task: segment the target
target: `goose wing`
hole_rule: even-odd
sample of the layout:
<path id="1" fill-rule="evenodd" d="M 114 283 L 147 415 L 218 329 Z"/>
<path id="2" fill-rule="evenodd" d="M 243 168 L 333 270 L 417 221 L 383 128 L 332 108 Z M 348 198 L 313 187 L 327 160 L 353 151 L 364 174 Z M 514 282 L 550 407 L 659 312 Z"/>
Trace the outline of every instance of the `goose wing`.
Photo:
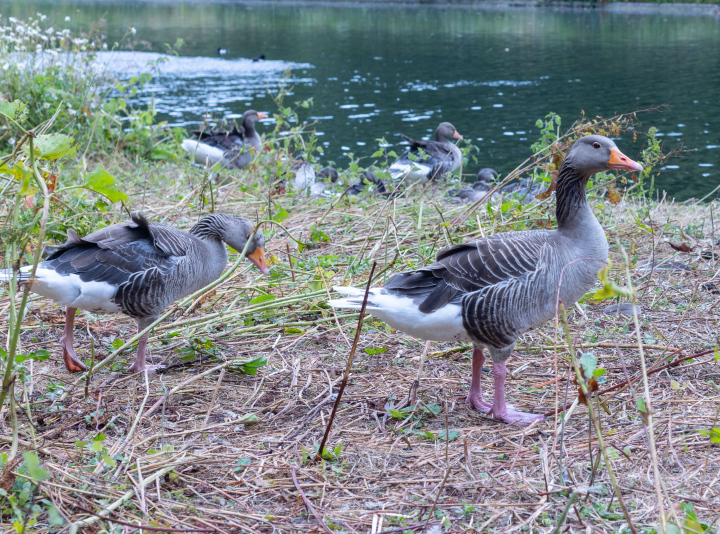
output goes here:
<path id="1" fill-rule="evenodd" d="M 173 270 L 181 257 L 187 255 L 194 244 L 194 238 L 181 230 L 172 227 L 150 223 L 140 214 L 131 214 L 131 221 L 111 225 L 81 238 L 72 230 L 68 230 L 68 242 L 53 252 L 44 263 L 44 267 L 52 269 L 61 275 L 78 274 L 83 282 L 105 282 L 118 286 L 129 281 L 135 275 L 152 271 L 166 275 Z"/>
<path id="2" fill-rule="evenodd" d="M 493 286 L 497 286 L 535 271 L 541 261 L 549 241 L 549 233 L 545 231 L 499 233 L 497 234 L 463 244 L 445 248 L 438 252 L 435 262 L 426 268 L 416 271 L 397 274 L 383 288 L 414 299 L 422 313 L 431 313 L 451 302 L 457 303 L 467 294 Z"/>

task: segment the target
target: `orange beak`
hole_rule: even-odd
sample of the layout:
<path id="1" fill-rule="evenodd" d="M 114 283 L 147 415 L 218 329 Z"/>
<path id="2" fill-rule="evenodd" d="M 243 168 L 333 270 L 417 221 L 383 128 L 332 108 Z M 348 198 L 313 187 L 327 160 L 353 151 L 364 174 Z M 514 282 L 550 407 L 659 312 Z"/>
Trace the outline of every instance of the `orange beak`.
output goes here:
<path id="1" fill-rule="evenodd" d="M 610 168 L 617 169 L 639 171 L 644 170 L 643 166 L 639 163 L 625 156 L 618 148 L 615 147 L 610 149 L 611 155 L 608 164 Z"/>
<path id="2" fill-rule="evenodd" d="M 253 253 L 247 256 L 247 257 L 263 274 L 268 275 L 269 271 L 266 260 L 264 251 L 262 248 L 258 247 Z"/>
<path id="3" fill-rule="evenodd" d="M 263 119 L 268 118 L 268 115 L 264 113 L 258 113 L 258 117 L 259 119 Z"/>
<path id="4" fill-rule="evenodd" d="M 454 138 L 462 140 L 463 138 L 463 136 L 456 131 L 454 131 L 453 135 L 453 139 Z"/>

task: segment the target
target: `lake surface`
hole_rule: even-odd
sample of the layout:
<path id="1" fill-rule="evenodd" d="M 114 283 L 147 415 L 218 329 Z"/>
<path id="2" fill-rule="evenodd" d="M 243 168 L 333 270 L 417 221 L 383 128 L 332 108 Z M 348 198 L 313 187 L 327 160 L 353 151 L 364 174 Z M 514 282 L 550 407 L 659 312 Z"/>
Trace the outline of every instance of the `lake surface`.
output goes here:
<path id="1" fill-rule="evenodd" d="M 401 133 L 417 138 L 428 137 L 442 120 L 452 122 L 460 133 L 479 147 L 478 161 L 467 168 L 468 173 L 489 165 L 505 175 L 530 155 L 529 145 L 539 136 L 534 122 L 553 110 L 562 117 L 566 127 L 582 114 L 606 116 L 666 104 L 671 108 L 641 116 L 643 128 L 655 125 L 667 146 L 682 145 L 691 151 L 667 164 L 655 184 L 678 199 L 701 198 L 720 184 L 720 18 L 709 16 L 677 16 L 665 14 L 616 14 L 582 10 L 522 9 L 490 10 L 457 8 L 350 5 L 203 3 L 153 3 L 21 0 L 0 3 L 0 14 L 22 18 L 41 12 L 60 27 L 85 28 L 104 16 L 109 41 L 119 41 L 131 26 L 137 30 L 137 53 L 114 56 L 110 63 L 120 70 L 142 68 L 147 60 L 180 37 L 186 42 L 178 57 L 165 64 L 142 98 L 153 98 L 162 118 L 186 126 L 198 123 L 207 115 L 214 119 L 239 117 L 249 107 L 270 113 L 277 108 L 269 94 L 276 92 L 286 69 L 291 68 L 289 84 L 295 87 L 287 103 L 313 98 L 313 107 L 299 110 L 301 119 L 314 122 L 327 160 L 346 168 L 349 152 L 366 158 L 360 164 L 369 165 L 379 137 L 398 146 Z M 630 157 L 638 156 L 641 144 L 628 135 L 617 143 Z M 268 61 L 255 63 L 248 59 L 264 53 Z M 217 56 L 218 47 L 230 49 L 226 56 Z"/>

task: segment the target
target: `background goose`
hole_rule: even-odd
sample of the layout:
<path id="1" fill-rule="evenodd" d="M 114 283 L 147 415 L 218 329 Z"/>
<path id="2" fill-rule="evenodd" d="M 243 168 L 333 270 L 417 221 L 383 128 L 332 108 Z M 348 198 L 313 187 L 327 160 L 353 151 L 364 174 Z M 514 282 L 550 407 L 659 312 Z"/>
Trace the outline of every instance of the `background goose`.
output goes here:
<path id="1" fill-rule="evenodd" d="M 330 196 L 330 191 L 327 189 L 328 185 L 326 181 L 333 183 L 337 182 L 338 178 L 338 174 L 336 169 L 331 167 L 325 167 L 319 171 L 315 171 L 314 167 L 309 163 L 303 160 L 298 160 L 293 165 L 294 178 L 293 180 L 294 188 L 298 191 L 303 191 L 313 198 L 321 196 Z"/>
<path id="2" fill-rule="evenodd" d="M 372 192 L 377 195 L 384 196 L 392 195 L 390 194 L 382 180 L 374 174 L 373 170 L 367 169 L 360 177 L 357 183 L 353 184 L 348 188 L 347 195 L 351 196 L 363 194 L 368 191 L 370 185 L 375 187 Z"/>
<path id="3" fill-rule="evenodd" d="M 28 276 L 29 267 L 24 268 L 19 278 L 34 292 L 51 299 L 66 308 L 66 323 L 60 342 L 63 348 L 63 358 L 68 371 L 83 371 L 87 368 L 77 357 L 73 345 L 73 323 L 77 308 L 97 313 L 123 313 L 133 318 L 141 331 L 153 322 L 170 304 L 200 289 L 217 279 L 227 265 L 228 257 L 225 243 L 239 251 L 243 251 L 248 239 L 252 239 L 247 258 L 266 275 L 268 270 L 263 249 L 265 239 L 260 231 L 251 236 L 254 226 L 249 220 L 220 214 L 205 215 L 188 233 L 171 226 L 148 222 L 141 214 L 131 214 L 131 221 L 112 225 L 80 238 L 74 230 L 68 230 L 68 242 L 52 251 L 46 261 L 38 265 L 34 281 L 30 282 Z M 156 368 L 146 364 L 147 334 L 139 340 L 136 362 L 127 370 L 134 372 Z M 0 272 L 0 279 L 9 280 L 13 273 Z"/>
<path id="4" fill-rule="evenodd" d="M 442 122 L 437 129 L 434 141 L 417 141 L 403 135 L 403 139 L 410 143 L 410 149 L 404 152 L 389 168 L 393 180 L 399 180 L 407 177 L 408 180 L 424 182 L 442 178 L 445 174 L 454 172 L 460 167 L 462 160 L 462 154 L 455 144 L 451 142 L 449 138 L 463 139 L 462 135 L 457 132 L 453 125 L 447 122 Z"/>
<path id="5" fill-rule="evenodd" d="M 195 160 L 202 165 L 208 165 L 212 166 L 220 162 L 224 168 L 235 169 L 244 167 L 252 162 L 254 149 L 260 148 L 262 141 L 254 126 L 259 119 L 267 118 L 266 114 L 251 110 L 244 112 L 240 129 L 233 127 L 230 132 L 220 129 L 205 131 L 195 131 L 191 132 L 197 139 L 185 139 L 181 145 L 184 150 L 193 156 Z"/>
<path id="6" fill-rule="evenodd" d="M 485 168 L 478 172 L 476 182 L 470 187 L 464 187 L 459 190 L 453 190 L 448 193 L 452 201 L 462 203 L 472 203 L 482 198 L 493 186 L 499 174 L 493 169 L 489 168 Z"/>
<path id="7" fill-rule="evenodd" d="M 448 247 L 438 252 L 435 263 L 425 268 L 395 275 L 383 288 L 372 288 L 367 307 L 369 313 L 387 322 L 390 326 L 421 339 L 441 341 L 469 341 L 473 342 L 472 381 L 466 402 L 472 407 L 507 423 L 528 423 L 544 416 L 519 412 L 506 402 L 504 388 L 506 372 L 505 362 L 510 355 L 519 336 L 553 318 L 555 313 L 556 294 L 568 308 L 588 291 L 597 279 L 597 272 L 608 259 L 608 245 L 605 233 L 587 203 L 585 189 L 588 180 L 594 173 L 611 169 L 642 170 L 642 166 L 622 154 L 612 140 L 597 134 L 577 140 L 565 158 L 557 179 L 556 202 L 557 231 L 537 230 L 497 234 L 464 244 Z M 492 404 L 483 400 L 481 388 L 481 370 L 485 360 L 484 349 L 488 349 L 493 360 L 494 396 Z M 364 291 L 349 287 L 336 287 L 335 291 L 351 296 L 329 302 L 333 307 L 360 308 Z M 557 294 L 562 271 L 562 285 Z"/>

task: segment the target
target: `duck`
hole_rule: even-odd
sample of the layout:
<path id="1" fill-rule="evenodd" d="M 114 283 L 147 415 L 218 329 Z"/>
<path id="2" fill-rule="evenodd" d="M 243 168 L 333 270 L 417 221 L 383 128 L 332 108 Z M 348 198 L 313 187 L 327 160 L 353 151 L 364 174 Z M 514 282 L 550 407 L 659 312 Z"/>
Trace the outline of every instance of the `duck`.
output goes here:
<path id="1" fill-rule="evenodd" d="M 506 424 L 526 424 L 543 419 L 543 415 L 521 412 L 508 403 L 505 396 L 506 362 L 520 336 L 555 317 L 557 298 L 569 308 L 596 283 L 598 271 L 608 260 L 608 242 L 604 231 L 587 202 L 586 185 L 592 174 L 613 169 L 641 171 L 644 167 L 623 154 L 612 140 L 600 135 L 591 135 L 575 140 L 564 159 L 557 178 L 556 201 L 557 230 L 529 230 L 494 234 L 462 244 L 447 247 L 437 253 L 435 262 L 425 268 L 396 274 L 384 286 L 370 289 L 366 311 L 395 329 L 420 339 L 438 341 L 471 342 L 473 347 L 471 385 L 465 402 L 472 408 Z M 334 287 L 335 291 L 347 297 L 328 301 L 332 307 L 360 309 L 365 290 L 351 287 Z M 481 375 L 487 349 L 492 360 L 494 395 L 491 403 L 484 400 L 481 385 Z"/>
<path id="2" fill-rule="evenodd" d="M 410 148 L 402 154 L 389 168 L 393 180 L 405 179 L 422 183 L 442 178 L 445 174 L 452 173 L 460 167 L 462 160 L 462 154 L 459 148 L 449 140 L 453 138 L 462 140 L 463 136 L 459 134 L 453 125 L 448 122 L 442 122 L 435 132 L 435 139 L 428 141 L 418 141 L 403 135 L 403 139 L 410 144 Z"/>
<path id="3" fill-rule="evenodd" d="M 193 131 L 194 139 L 185 139 L 180 146 L 194 157 L 195 161 L 203 165 L 213 166 L 220 162 L 223 168 L 236 169 L 245 167 L 253 161 L 254 151 L 260 147 L 262 143 L 260 136 L 255 128 L 256 121 L 269 117 L 265 114 L 253 110 L 249 110 L 244 113 L 240 129 L 234 126 L 229 132 L 222 129 L 218 129 L 206 131 Z"/>
<path id="4" fill-rule="evenodd" d="M 473 203 L 482 198 L 490 191 L 498 177 L 498 173 L 493 168 L 484 168 L 479 171 L 476 178 L 476 182 L 470 187 L 464 187 L 459 190 L 455 189 L 448 193 L 451 202 L 466 204 L 467 203 Z"/>
<path id="5" fill-rule="evenodd" d="M 252 240 L 247 251 L 247 259 L 264 274 L 269 273 L 264 251 L 264 237 L 261 230 L 253 234 L 254 225 L 248 219 L 222 214 L 205 215 L 187 232 L 172 226 L 150 222 L 140 213 L 132 213 L 129 221 L 114 224 L 95 231 L 81 238 L 73 229 L 68 230 L 66 244 L 51 249 L 46 259 L 38 265 L 34 278 L 29 278 L 31 267 L 22 268 L 18 279 L 34 293 L 50 299 L 66 309 L 65 326 L 60 340 L 66 369 L 71 372 L 87 371 L 87 367 L 78 357 L 74 349 L 73 328 L 76 311 L 82 309 L 94 313 L 121 313 L 135 320 L 139 332 L 157 320 L 161 313 L 174 302 L 201 289 L 218 278 L 228 263 L 226 244 L 239 251 L 244 250 L 248 240 Z M 146 364 L 147 333 L 138 340 L 137 357 L 127 372 L 155 371 L 159 367 Z M 0 271 L 0 280 L 12 280 L 12 272 Z"/>

